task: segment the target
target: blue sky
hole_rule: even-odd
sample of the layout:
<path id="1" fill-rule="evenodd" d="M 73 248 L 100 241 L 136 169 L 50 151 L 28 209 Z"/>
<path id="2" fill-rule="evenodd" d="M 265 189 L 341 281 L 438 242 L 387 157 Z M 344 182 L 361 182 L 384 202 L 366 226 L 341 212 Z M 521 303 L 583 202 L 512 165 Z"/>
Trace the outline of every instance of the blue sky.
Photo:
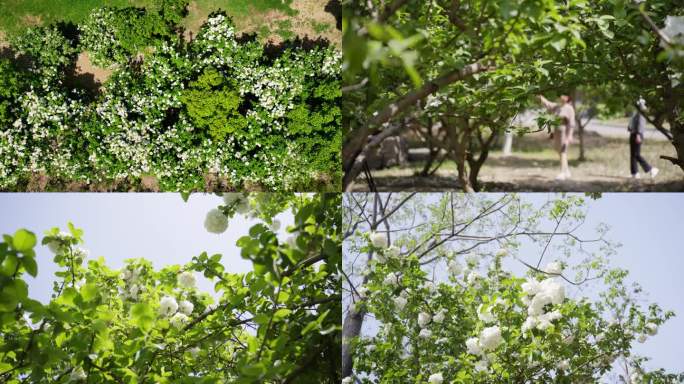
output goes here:
<path id="1" fill-rule="evenodd" d="M 673 310 L 678 315 L 663 325 L 656 336 L 651 337 L 643 344 L 636 344 L 634 352 L 654 358 L 647 366 L 651 368 L 664 368 L 669 371 L 684 371 L 684 346 L 681 341 L 684 327 L 684 300 L 681 295 L 684 290 L 684 279 L 680 276 L 684 270 L 684 255 L 682 243 L 684 219 L 684 194 L 636 193 L 605 193 L 600 199 L 594 200 L 587 198 L 587 215 L 585 223 L 577 234 L 584 238 L 595 238 L 595 227 L 604 223 L 610 228 L 606 236 L 609 241 L 622 244 L 610 261 L 611 266 L 624 268 L 630 271 L 630 281 L 638 281 L 647 294 L 646 301 L 658 303 L 664 310 Z M 523 199 L 538 205 L 559 196 L 546 193 L 521 194 Z M 364 324 L 364 334 L 374 334 L 378 328 L 371 319 Z M 524 267 L 518 263 L 509 267 L 518 274 L 524 274 Z M 595 293 L 585 292 L 588 296 L 593 297 Z M 345 258 L 345 266 L 351 261 Z M 363 257 L 356 262 L 366 261 Z"/>
<path id="2" fill-rule="evenodd" d="M 223 203 L 221 196 L 209 194 L 193 194 L 186 203 L 179 194 L 142 193 L 100 194 L 81 193 L 61 194 L 52 193 L 14 194 L 0 194 L 0 211 L 4 220 L 0 220 L 0 233 L 13 234 L 18 228 L 25 228 L 34 232 L 42 239 L 44 231 L 56 226 L 64 230 L 69 221 L 84 231 L 85 248 L 89 250 L 91 258 L 104 257 L 110 267 L 119 268 L 124 265 L 124 259 L 143 257 L 153 262 L 156 269 L 167 264 L 185 264 L 205 250 L 208 254 L 221 253 L 226 270 L 233 272 L 246 272 L 252 269 L 251 262 L 241 258 L 235 243 L 256 222 L 237 215 L 230 221 L 227 231 L 221 234 L 213 234 L 206 231 L 203 224 L 207 212 Z M 52 253 L 44 246 L 40 245 L 36 248 L 39 273 L 36 279 L 28 278 L 30 296 L 43 302 L 49 299 L 56 270 Z M 284 227 L 293 222 L 290 212 L 278 216 L 282 223 L 281 230 L 284 234 Z M 213 287 L 199 275 L 198 287 L 213 293 Z"/>

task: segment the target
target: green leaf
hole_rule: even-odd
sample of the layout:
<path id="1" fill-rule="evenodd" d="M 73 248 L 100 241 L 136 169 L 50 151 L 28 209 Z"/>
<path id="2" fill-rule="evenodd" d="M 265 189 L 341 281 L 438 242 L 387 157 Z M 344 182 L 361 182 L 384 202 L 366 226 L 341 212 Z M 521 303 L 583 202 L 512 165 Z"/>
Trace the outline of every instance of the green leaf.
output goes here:
<path id="1" fill-rule="evenodd" d="M 276 310 L 273 315 L 273 320 L 276 322 L 283 320 L 286 317 L 293 311 L 289 310 L 291 309 L 281 308 L 277 310 Z"/>
<path id="2" fill-rule="evenodd" d="M 80 293 L 84 301 L 88 302 L 92 300 L 97 296 L 98 292 L 98 288 L 96 284 L 92 283 L 84 284 L 81 288 Z"/>
<path id="3" fill-rule="evenodd" d="M 15 249 L 20 252 L 25 252 L 33 249 L 37 242 L 35 234 L 31 232 L 24 229 L 20 229 L 15 232 L 12 244 Z"/>
<path id="4" fill-rule="evenodd" d="M 31 276 L 36 277 L 37 275 L 37 264 L 34 258 L 26 256 L 21 259 L 22 264 L 26 270 Z"/>
<path id="5" fill-rule="evenodd" d="M 136 303 L 131 307 L 130 314 L 131 319 L 134 324 L 138 326 L 141 330 L 145 331 L 149 331 L 152 327 L 154 320 L 154 313 L 152 309 L 148 304 L 144 303 Z"/>

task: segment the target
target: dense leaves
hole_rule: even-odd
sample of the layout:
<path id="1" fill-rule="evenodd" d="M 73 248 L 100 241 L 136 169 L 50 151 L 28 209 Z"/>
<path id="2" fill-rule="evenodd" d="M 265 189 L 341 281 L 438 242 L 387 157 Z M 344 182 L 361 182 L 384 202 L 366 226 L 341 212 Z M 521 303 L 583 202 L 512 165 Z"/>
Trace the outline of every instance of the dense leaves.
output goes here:
<path id="1" fill-rule="evenodd" d="M 33 383 L 87 382 L 92 383 L 279 383 L 329 384 L 339 383 L 340 325 L 341 304 L 339 295 L 340 243 L 340 197 L 336 195 L 314 195 L 306 196 L 257 194 L 249 196 L 230 194 L 224 197 L 225 203 L 218 208 L 226 222 L 237 214 L 259 219 L 238 242 L 242 257 L 253 262 L 254 270 L 246 273 L 230 273 L 230 261 L 219 255 L 200 254 L 183 266 L 174 265 L 155 270 L 151 262 L 144 259 L 131 259 L 119 270 L 110 269 L 103 258 L 87 260 L 88 252 L 81 247 L 83 232 L 70 224 L 68 233 L 55 228 L 47 232 L 42 241 L 53 253 L 58 269 L 51 298 L 46 304 L 29 299 L 27 283 L 22 279 L 23 273 L 36 274 L 35 253 L 36 235 L 23 229 L 0 242 L 0 382 L 18 384 L 28 378 Z M 287 229 L 290 239 L 278 238 L 275 215 L 290 210 L 295 217 L 295 224 Z M 202 292 L 196 286 L 196 278 L 200 273 L 214 285 L 214 293 Z"/>

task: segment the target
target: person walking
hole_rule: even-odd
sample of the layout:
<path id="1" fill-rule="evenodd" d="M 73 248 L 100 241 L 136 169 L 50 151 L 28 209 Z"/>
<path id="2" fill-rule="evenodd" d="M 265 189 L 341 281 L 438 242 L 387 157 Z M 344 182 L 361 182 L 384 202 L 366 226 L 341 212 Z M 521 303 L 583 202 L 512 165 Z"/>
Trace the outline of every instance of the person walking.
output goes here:
<path id="1" fill-rule="evenodd" d="M 638 172 L 638 165 L 641 166 L 645 173 L 649 174 L 653 178 L 658 174 L 659 169 L 651 166 L 641 155 L 641 146 L 643 142 L 646 123 L 645 117 L 639 112 L 645 109 L 645 102 L 643 99 L 639 99 L 637 103 L 639 107 L 632 115 L 628 124 L 630 152 L 630 166 L 631 176 L 634 180 L 640 178 L 640 174 Z"/>
<path id="2" fill-rule="evenodd" d="M 560 172 L 556 177 L 557 180 L 563 180 L 571 178 L 568 162 L 568 150 L 571 143 L 575 126 L 575 111 L 572 105 L 570 96 L 566 95 L 561 95 L 558 103 L 552 102 L 546 99 L 543 95 L 538 95 L 539 99 L 542 104 L 549 112 L 554 114 L 562 119 L 562 124 L 555 128 L 553 135 L 554 142 L 554 146 L 560 157 Z"/>

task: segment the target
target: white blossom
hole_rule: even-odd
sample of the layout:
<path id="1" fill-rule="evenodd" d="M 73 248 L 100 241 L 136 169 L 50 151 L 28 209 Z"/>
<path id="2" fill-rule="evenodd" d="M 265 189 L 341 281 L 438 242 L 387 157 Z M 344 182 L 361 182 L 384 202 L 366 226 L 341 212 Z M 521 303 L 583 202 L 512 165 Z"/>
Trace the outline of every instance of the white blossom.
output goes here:
<path id="1" fill-rule="evenodd" d="M 408 301 L 407 300 L 407 299 L 401 296 L 397 296 L 399 297 L 394 298 L 394 303 L 398 310 L 401 311 L 404 309 Z"/>
<path id="2" fill-rule="evenodd" d="M 445 318 L 446 314 L 446 310 L 442 309 L 435 314 L 432 319 L 433 322 L 438 324 L 443 322 Z"/>
<path id="3" fill-rule="evenodd" d="M 164 296 L 160 301 L 160 306 L 159 311 L 161 315 L 166 317 L 170 316 L 175 313 L 178 309 L 178 305 L 176 299 L 170 296 Z"/>
<path id="4" fill-rule="evenodd" d="M 424 338 L 429 338 L 432 336 L 432 332 L 429 329 L 425 328 L 419 332 L 419 337 Z"/>
<path id="5" fill-rule="evenodd" d="M 424 328 L 431 322 L 432 318 L 430 314 L 425 312 L 421 312 L 418 316 L 418 323 L 419 327 Z"/>
<path id="6" fill-rule="evenodd" d="M 271 225 L 270 224 L 270 229 L 274 232 L 278 231 L 279 230 L 281 226 L 281 222 L 279 220 L 275 219 L 273 219 Z"/>
<path id="7" fill-rule="evenodd" d="M 558 262 L 553 262 L 549 263 L 545 266 L 544 271 L 548 274 L 556 275 L 560 275 L 562 271 L 562 265 Z"/>
<path id="8" fill-rule="evenodd" d="M 196 280 L 195 276 L 192 272 L 188 271 L 185 271 L 178 275 L 178 283 L 181 287 L 186 288 L 194 288 L 196 283 Z"/>
<path id="9" fill-rule="evenodd" d="M 184 314 L 190 316 L 194 308 L 194 306 L 192 302 L 186 300 L 179 302 L 179 308 L 180 312 Z"/>
<path id="10" fill-rule="evenodd" d="M 442 373 L 436 373 L 429 376 L 428 381 L 429 384 L 442 384 L 443 382 L 443 378 Z"/>
<path id="11" fill-rule="evenodd" d="M 645 326 L 645 327 L 647 334 L 653 336 L 657 334 L 658 330 L 658 328 L 656 324 L 654 323 L 647 323 Z"/>
<path id="12" fill-rule="evenodd" d="M 71 372 L 69 376 L 70 381 L 81 381 L 86 379 L 87 377 L 82 367 L 78 367 L 74 368 Z"/>
<path id="13" fill-rule="evenodd" d="M 448 264 L 448 269 L 451 275 L 455 277 L 461 274 L 463 270 L 462 266 L 459 262 L 455 260 L 451 260 Z"/>
<path id="14" fill-rule="evenodd" d="M 170 324 L 174 327 L 178 329 L 182 328 L 189 320 L 189 317 L 182 313 L 178 312 L 178 313 L 174 314 L 172 318 L 170 320 Z"/>
<path id="15" fill-rule="evenodd" d="M 228 226 L 228 219 L 226 215 L 222 211 L 216 208 L 209 211 L 206 216 L 205 220 L 204 225 L 208 232 L 219 234 L 225 232 Z"/>
<path id="16" fill-rule="evenodd" d="M 387 237 L 384 234 L 376 232 L 371 232 L 369 236 L 371 242 L 374 247 L 379 248 L 386 248 L 388 245 L 387 241 Z"/>
<path id="17" fill-rule="evenodd" d="M 479 338 L 482 349 L 486 351 L 493 350 L 503 342 L 500 329 L 497 325 L 483 329 Z"/>
<path id="18" fill-rule="evenodd" d="M 478 316 L 479 319 L 485 323 L 492 323 L 496 321 L 496 317 L 491 313 L 491 307 L 487 307 L 487 308 L 483 310 L 485 304 L 481 304 L 478 308 L 477 312 Z"/>
<path id="19" fill-rule="evenodd" d="M 570 361 L 567 359 L 560 361 L 558 365 L 558 369 L 561 370 L 565 371 L 569 369 L 570 367 Z"/>
<path id="20" fill-rule="evenodd" d="M 353 384 L 353 380 L 352 377 L 348 376 L 344 378 L 343 378 L 341 383 L 344 384 Z"/>
<path id="21" fill-rule="evenodd" d="M 468 353 L 475 355 L 480 355 L 482 352 L 482 348 L 480 344 L 479 339 L 476 337 L 472 337 L 466 340 L 466 345 Z"/>

